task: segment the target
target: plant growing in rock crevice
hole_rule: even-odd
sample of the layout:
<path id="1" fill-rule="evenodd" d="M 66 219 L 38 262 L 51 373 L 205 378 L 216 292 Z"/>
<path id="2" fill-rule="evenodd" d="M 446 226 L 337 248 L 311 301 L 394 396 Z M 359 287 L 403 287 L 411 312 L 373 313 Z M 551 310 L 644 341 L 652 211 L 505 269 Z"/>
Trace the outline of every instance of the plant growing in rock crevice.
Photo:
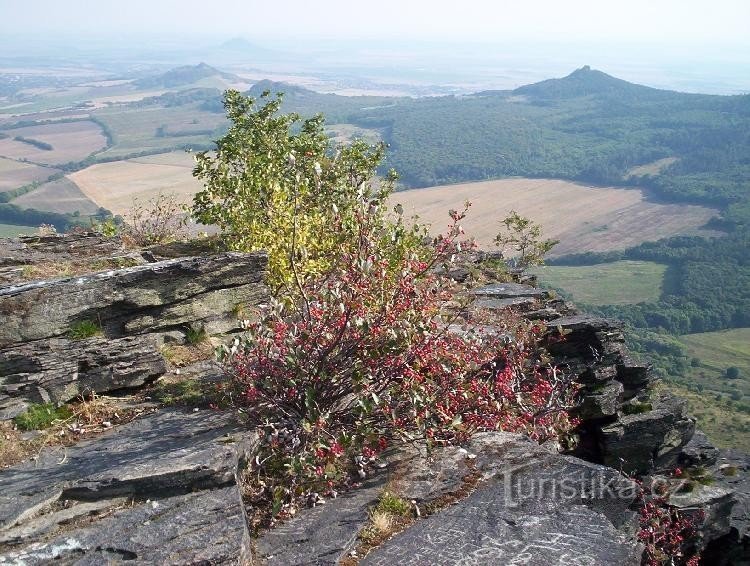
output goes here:
<path id="1" fill-rule="evenodd" d="M 448 261 L 462 247 L 460 222 L 466 213 L 453 212 L 448 233 L 435 239 L 428 251 L 398 255 L 382 248 L 401 227 L 384 224 L 381 212 L 365 203 L 357 214 L 359 236 L 355 250 L 343 253 L 326 274 L 299 286 L 299 302 L 290 306 L 277 302 L 273 311 L 259 323 L 251 325 L 244 341 L 237 341 L 224 360 L 246 410 L 263 431 L 263 442 L 255 467 L 254 498 L 272 500 L 274 512 L 290 508 L 301 499 L 322 495 L 364 471 L 377 454 L 394 441 L 426 440 L 431 446 L 462 442 L 479 430 L 506 430 L 523 432 L 541 441 L 567 434 L 574 425 L 566 411 L 573 403 L 574 387 L 556 368 L 547 365 L 536 342 L 544 330 L 511 317 L 494 327 L 459 330 L 450 327 L 456 318 L 450 307 L 454 299 L 452 283 L 429 273 L 433 265 Z"/>

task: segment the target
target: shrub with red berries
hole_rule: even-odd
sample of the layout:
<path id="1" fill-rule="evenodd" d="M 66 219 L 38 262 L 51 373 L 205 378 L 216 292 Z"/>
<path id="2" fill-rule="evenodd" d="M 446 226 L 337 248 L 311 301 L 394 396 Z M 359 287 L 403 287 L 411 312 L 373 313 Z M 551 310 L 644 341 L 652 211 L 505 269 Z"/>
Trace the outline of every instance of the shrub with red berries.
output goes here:
<path id="1" fill-rule="evenodd" d="M 420 439 L 433 446 L 464 441 L 479 430 L 519 431 L 541 441 L 567 435 L 576 424 L 567 416 L 576 390 L 564 374 L 547 363 L 537 341 L 544 329 L 510 316 L 487 325 L 459 326 L 452 281 L 434 275 L 431 268 L 467 246 L 458 240 L 463 213 L 452 212 L 450 229 L 427 249 L 395 254 L 382 242 L 390 240 L 380 219 L 371 222 L 372 206 L 360 215 L 360 239 L 353 251 L 346 251 L 325 276 L 300 286 L 298 301 L 291 305 L 276 302 L 266 318 L 248 328 L 247 336 L 232 347 L 224 360 L 245 410 L 262 429 L 262 448 L 253 468 L 277 511 L 315 494 L 323 494 L 364 473 L 374 458 L 393 442 Z"/>

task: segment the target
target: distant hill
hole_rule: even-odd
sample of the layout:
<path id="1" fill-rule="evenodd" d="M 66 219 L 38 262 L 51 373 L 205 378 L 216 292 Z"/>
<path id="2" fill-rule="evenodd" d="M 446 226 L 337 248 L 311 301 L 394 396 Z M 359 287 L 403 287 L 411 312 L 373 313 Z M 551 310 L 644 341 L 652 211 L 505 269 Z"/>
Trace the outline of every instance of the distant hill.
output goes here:
<path id="1" fill-rule="evenodd" d="M 676 93 L 670 92 L 632 83 L 616 78 L 601 71 L 592 69 L 587 65 L 562 78 L 555 78 L 520 87 L 511 92 L 515 95 L 529 96 L 533 98 L 562 100 L 594 95 L 625 97 L 641 96 L 646 97 L 661 97 Z"/>
<path id="2" fill-rule="evenodd" d="M 172 88 L 190 85 L 207 78 L 214 77 L 228 81 L 235 82 L 239 82 L 243 80 L 239 77 L 232 74 L 223 72 L 205 63 L 200 63 L 196 65 L 181 66 L 170 70 L 162 74 L 150 77 L 145 77 L 134 82 L 139 88 Z"/>
<path id="3" fill-rule="evenodd" d="M 272 93 L 284 93 L 286 98 L 295 97 L 293 98 L 304 97 L 326 97 L 327 95 L 321 94 L 301 86 L 265 79 L 254 84 L 247 93 L 251 96 L 255 97 L 260 96 L 263 92 L 268 91 Z"/>

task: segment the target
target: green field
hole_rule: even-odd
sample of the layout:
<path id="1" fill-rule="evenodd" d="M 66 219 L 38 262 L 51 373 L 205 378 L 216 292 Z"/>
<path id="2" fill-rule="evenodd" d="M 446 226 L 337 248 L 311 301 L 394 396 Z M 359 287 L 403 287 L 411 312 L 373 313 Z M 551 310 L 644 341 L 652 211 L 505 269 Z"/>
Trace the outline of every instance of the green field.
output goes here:
<path id="1" fill-rule="evenodd" d="M 725 398 L 718 398 L 702 393 L 697 393 L 674 383 L 667 383 L 664 387 L 688 401 L 689 413 L 696 418 L 696 427 L 706 433 L 711 441 L 720 448 L 732 448 L 750 452 L 750 414 L 739 409 L 737 404 Z"/>
<path id="2" fill-rule="evenodd" d="M 537 275 L 542 285 L 558 289 L 577 302 L 593 305 L 618 305 L 657 301 L 662 294 L 667 266 L 663 264 L 644 261 L 617 261 L 617 262 L 587 266 L 544 266 L 536 268 L 531 272 Z"/>
<path id="3" fill-rule="evenodd" d="M 7 238 L 15 237 L 19 235 L 28 235 L 37 233 L 39 227 L 33 226 L 24 226 L 20 225 L 4 224 L 0 223 L 0 237 Z"/>
<path id="4" fill-rule="evenodd" d="M 750 327 L 713 332 L 684 335 L 677 338 L 685 346 L 688 356 L 694 361 L 686 378 L 686 382 L 710 391 L 721 393 L 725 395 L 742 394 L 746 400 L 750 394 Z M 727 368 L 732 366 L 737 367 L 740 372 L 740 377 L 736 379 L 728 379 L 726 375 Z"/>

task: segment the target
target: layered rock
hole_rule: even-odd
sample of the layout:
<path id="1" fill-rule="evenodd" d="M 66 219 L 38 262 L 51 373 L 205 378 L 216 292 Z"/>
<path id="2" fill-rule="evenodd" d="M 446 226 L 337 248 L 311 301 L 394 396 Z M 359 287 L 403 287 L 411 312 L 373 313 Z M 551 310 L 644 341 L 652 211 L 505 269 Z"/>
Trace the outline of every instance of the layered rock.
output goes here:
<path id="1" fill-rule="evenodd" d="M 46 564 L 53 560 L 68 564 L 93 564 L 124 560 L 155 564 L 235 564 L 248 561 L 251 545 L 238 480 L 246 455 L 252 453 L 256 438 L 226 414 L 167 410 L 141 418 L 95 439 L 65 449 L 45 449 L 36 460 L 0 472 L 0 563 Z"/>
<path id="2" fill-rule="evenodd" d="M 267 262 L 265 253 L 222 253 L 205 256 L 168 259 L 131 267 L 56 279 L 24 282 L 0 287 L 0 309 L 4 323 L 0 328 L 0 418 L 9 418 L 23 411 L 29 403 L 68 401 L 83 393 L 100 393 L 143 385 L 165 372 L 166 367 L 160 349 L 165 340 L 179 340 L 191 332 L 209 335 L 222 335 L 240 330 L 239 312 L 247 319 L 269 296 L 264 284 Z M 120 250 L 121 243 L 92 236 L 55 236 L 48 240 L 23 241 L 24 261 L 33 261 L 36 253 L 48 258 L 49 248 L 66 250 L 62 254 L 92 257 L 103 251 Z M 80 327 L 95 336 L 77 340 Z M 94 249 L 84 247 L 83 241 L 89 241 Z M 44 251 L 34 248 L 43 244 Z"/>

